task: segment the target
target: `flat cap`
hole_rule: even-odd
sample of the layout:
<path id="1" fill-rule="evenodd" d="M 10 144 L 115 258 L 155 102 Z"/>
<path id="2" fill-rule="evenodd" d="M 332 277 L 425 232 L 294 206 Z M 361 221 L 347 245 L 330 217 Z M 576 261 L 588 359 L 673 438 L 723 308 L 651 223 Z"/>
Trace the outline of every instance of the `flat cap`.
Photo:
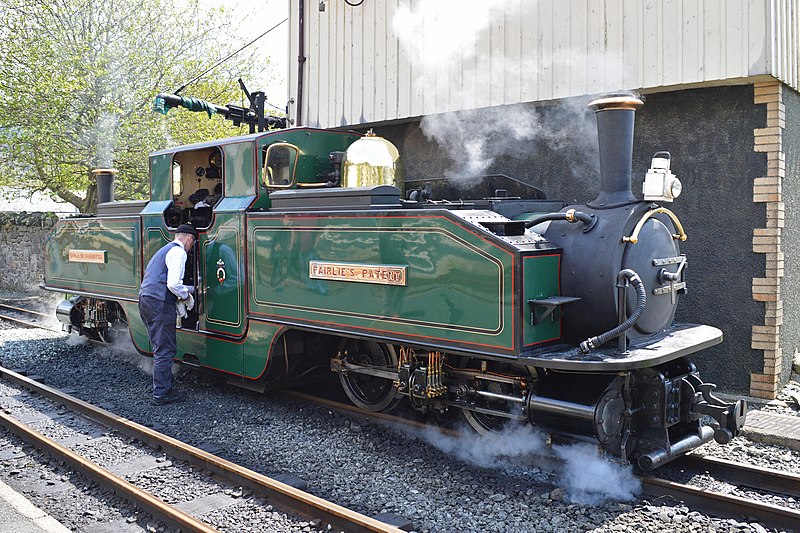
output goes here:
<path id="1" fill-rule="evenodd" d="M 181 224 L 176 228 L 176 233 L 180 233 L 189 234 L 196 238 L 197 238 L 198 234 L 196 229 L 192 226 L 188 224 Z"/>

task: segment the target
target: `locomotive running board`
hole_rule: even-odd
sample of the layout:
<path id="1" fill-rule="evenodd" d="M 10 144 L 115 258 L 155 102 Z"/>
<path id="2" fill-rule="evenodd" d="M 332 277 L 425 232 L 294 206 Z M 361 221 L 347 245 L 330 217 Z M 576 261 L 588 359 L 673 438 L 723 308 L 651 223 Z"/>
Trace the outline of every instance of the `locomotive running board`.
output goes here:
<path id="1" fill-rule="evenodd" d="M 623 356 L 615 354 L 616 344 L 611 342 L 608 346 L 597 349 L 588 354 L 584 354 L 576 347 L 565 345 L 561 350 L 557 347 L 521 355 L 518 360 L 522 365 L 561 370 L 567 370 L 611 372 L 653 367 L 669 361 L 683 357 L 715 345 L 722 342 L 722 331 L 711 326 L 691 324 L 677 324 L 666 331 L 641 341 L 635 341 L 630 344 L 628 354 Z"/>

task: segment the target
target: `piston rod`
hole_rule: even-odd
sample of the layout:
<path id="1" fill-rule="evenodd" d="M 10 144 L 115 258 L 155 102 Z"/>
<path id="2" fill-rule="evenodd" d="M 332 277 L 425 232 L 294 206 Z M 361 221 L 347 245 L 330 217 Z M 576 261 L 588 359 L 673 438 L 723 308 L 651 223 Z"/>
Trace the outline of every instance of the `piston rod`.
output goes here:
<path id="1" fill-rule="evenodd" d="M 556 399 L 532 395 L 528 403 L 531 420 L 534 421 L 537 413 L 551 415 L 561 417 L 575 418 L 586 421 L 593 422 L 595 415 L 595 409 L 593 405 L 590 406 Z"/>
<path id="2" fill-rule="evenodd" d="M 493 399 L 500 400 L 508 401 L 523 404 L 527 401 L 523 398 L 495 393 L 490 392 L 481 390 L 477 390 L 476 393 L 480 396 Z"/>

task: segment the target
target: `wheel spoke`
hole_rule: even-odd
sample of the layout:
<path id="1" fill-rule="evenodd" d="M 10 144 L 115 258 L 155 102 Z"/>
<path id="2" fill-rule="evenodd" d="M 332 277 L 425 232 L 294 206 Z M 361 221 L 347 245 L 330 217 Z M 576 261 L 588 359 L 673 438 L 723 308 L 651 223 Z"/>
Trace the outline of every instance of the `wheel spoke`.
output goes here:
<path id="1" fill-rule="evenodd" d="M 464 408 L 460 411 L 468 424 L 477 432 L 484 435 L 501 432 L 521 423 L 517 419 L 483 413 Z M 505 401 L 481 397 L 476 400 L 476 407 L 498 411 L 507 411 L 512 407 Z M 483 390 L 499 394 L 513 395 L 515 391 L 511 383 L 489 382 L 484 385 Z M 505 367 L 505 365 L 491 364 L 490 371 L 506 373 L 513 373 L 513 371 Z M 473 360 L 466 360 L 466 367 L 474 367 L 481 362 Z"/>
<path id="2" fill-rule="evenodd" d="M 382 411 L 394 406 L 399 397 L 392 381 L 384 378 L 356 373 L 341 373 L 340 380 L 345 392 L 353 403 L 363 409 L 370 411 Z M 397 360 L 392 348 L 373 341 L 349 341 L 344 345 L 347 352 L 347 360 L 355 364 L 366 366 L 377 366 L 387 368 L 396 368 Z"/>

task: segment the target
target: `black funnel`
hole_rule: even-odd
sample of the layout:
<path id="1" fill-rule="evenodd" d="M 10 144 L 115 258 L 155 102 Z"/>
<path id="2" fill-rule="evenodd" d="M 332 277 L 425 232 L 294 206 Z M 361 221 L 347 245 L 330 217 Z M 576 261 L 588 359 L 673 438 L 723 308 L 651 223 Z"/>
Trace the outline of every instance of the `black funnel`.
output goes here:
<path id="1" fill-rule="evenodd" d="M 595 108 L 597 122 L 601 179 L 599 196 L 586 205 L 598 209 L 615 207 L 638 201 L 632 192 L 631 177 L 635 111 L 643 105 L 643 101 L 633 96 L 613 96 L 594 100 L 588 106 Z"/>
<path id="2" fill-rule="evenodd" d="M 114 200 L 114 189 L 115 175 L 119 172 L 115 169 L 95 169 L 92 173 L 94 174 L 97 182 L 97 204 L 115 201 Z"/>

